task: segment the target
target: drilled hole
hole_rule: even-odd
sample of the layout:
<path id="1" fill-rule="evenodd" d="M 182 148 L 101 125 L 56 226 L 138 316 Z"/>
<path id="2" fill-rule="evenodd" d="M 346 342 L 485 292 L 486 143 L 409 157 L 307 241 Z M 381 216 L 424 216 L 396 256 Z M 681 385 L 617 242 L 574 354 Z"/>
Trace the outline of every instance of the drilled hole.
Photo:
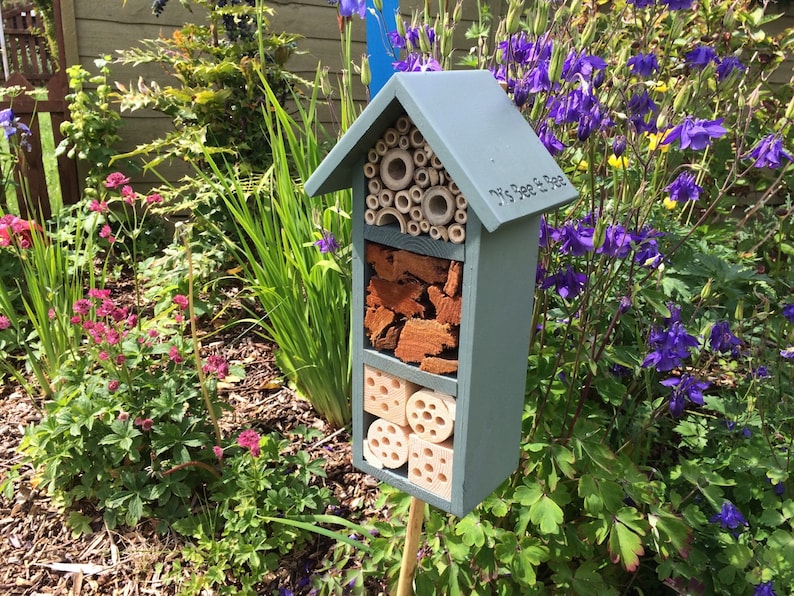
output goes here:
<path id="1" fill-rule="evenodd" d="M 371 447 L 375 448 L 379 447 L 380 444 L 378 440 L 376 439 L 371 439 L 369 442 Z"/>
<path id="2" fill-rule="evenodd" d="M 420 410 L 422 410 L 426 408 L 426 405 L 424 401 L 420 399 L 415 401 L 415 407 Z"/>
<path id="3" fill-rule="evenodd" d="M 400 380 L 396 379 L 392 379 L 391 383 L 394 388 L 399 388 L 401 387 L 401 383 Z"/>
<path id="4" fill-rule="evenodd" d="M 429 448 L 424 448 L 423 452 L 424 456 L 428 457 L 432 457 L 433 455 L 433 453 L 431 449 Z"/>
<path id="5" fill-rule="evenodd" d="M 441 473 L 437 475 L 437 477 L 440 482 L 445 483 L 447 482 L 447 478 L 445 474 Z"/>
<path id="6" fill-rule="evenodd" d="M 419 433 L 424 433 L 424 425 L 420 424 L 416 424 L 415 426 L 415 430 Z"/>
<path id="7" fill-rule="evenodd" d="M 396 434 L 396 429 L 394 426 L 390 425 L 387 428 L 387 432 L 390 434 Z"/>
<path id="8" fill-rule="evenodd" d="M 399 457 L 396 452 L 395 454 L 394 451 L 391 455 L 391 459 L 395 461 L 399 459 Z"/>
<path id="9" fill-rule="evenodd" d="M 366 381 L 367 385 L 371 387 L 375 385 L 375 380 L 371 377 L 367 377 Z"/>
<path id="10" fill-rule="evenodd" d="M 444 427 L 446 425 L 446 421 L 444 418 L 440 417 L 436 417 L 435 421 L 436 425 L 440 427 Z"/>
<path id="11" fill-rule="evenodd" d="M 382 385 L 379 389 L 380 393 L 384 395 L 388 394 L 389 391 L 387 387 L 383 386 Z"/>
<path id="12" fill-rule="evenodd" d="M 415 468 L 411 470 L 412 475 L 417 477 L 421 477 L 421 472 L 420 470 Z"/>
<path id="13" fill-rule="evenodd" d="M 430 420 L 432 419 L 432 415 L 430 412 L 426 411 L 425 410 L 422 414 L 423 419 L 426 420 Z"/>
<path id="14" fill-rule="evenodd" d="M 424 468 L 425 471 L 429 473 L 432 473 L 434 470 L 433 466 L 429 463 L 425 463 Z"/>
<path id="15" fill-rule="evenodd" d="M 382 403 L 381 406 L 381 408 L 383 412 L 387 412 L 389 411 L 389 407 L 388 404 L 384 403 Z"/>
<path id="16" fill-rule="evenodd" d="M 431 403 L 426 407 L 431 410 L 435 410 L 436 408 L 436 404 L 432 403 Z"/>

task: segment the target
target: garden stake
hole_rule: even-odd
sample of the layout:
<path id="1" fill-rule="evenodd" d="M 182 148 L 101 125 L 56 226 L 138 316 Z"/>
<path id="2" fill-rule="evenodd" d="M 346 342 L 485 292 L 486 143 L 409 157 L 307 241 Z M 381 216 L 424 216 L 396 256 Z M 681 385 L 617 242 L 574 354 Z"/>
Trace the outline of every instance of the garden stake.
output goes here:
<path id="1" fill-rule="evenodd" d="M 412 587 L 414 572 L 417 562 L 417 554 L 422 527 L 423 523 L 425 503 L 413 495 L 410 503 L 405 542 L 396 594 L 395 596 L 411 596 L 414 594 Z"/>

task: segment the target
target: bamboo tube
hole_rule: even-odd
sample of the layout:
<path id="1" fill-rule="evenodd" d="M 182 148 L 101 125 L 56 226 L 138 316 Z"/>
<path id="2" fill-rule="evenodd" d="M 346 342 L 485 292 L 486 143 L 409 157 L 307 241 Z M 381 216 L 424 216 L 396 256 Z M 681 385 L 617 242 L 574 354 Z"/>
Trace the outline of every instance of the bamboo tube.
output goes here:
<path id="1" fill-rule="evenodd" d="M 409 188 L 408 191 L 414 204 L 420 204 L 424 193 L 424 191 L 419 187 L 415 185 Z"/>
<path id="2" fill-rule="evenodd" d="M 452 193 L 457 195 L 460 194 L 460 189 L 458 186 L 451 177 L 448 176 L 448 179 L 447 186 Z"/>
<path id="3" fill-rule="evenodd" d="M 420 221 L 424 219 L 424 214 L 420 206 L 413 206 L 409 211 L 409 215 L 412 220 L 416 221 Z"/>
<path id="4" fill-rule="evenodd" d="M 439 185 L 440 177 L 439 170 L 431 168 L 427 169 L 431 187 Z"/>
<path id="5" fill-rule="evenodd" d="M 397 191 L 408 187 L 412 182 L 415 167 L 411 154 L 404 150 L 397 148 L 392 148 L 384 155 L 380 163 L 380 175 L 383 185 L 392 190 Z"/>
<path id="6" fill-rule="evenodd" d="M 451 224 L 448 228 L 449 241 L 456 244 L 460 244 L 464 242 L 466 237 L 465 228 L 460 224 Z"/>
<path id="7" fill-rule="evenodd" d="M 395 123 L 394 127 L 401 135 L 405 135 L 411 130 L 412 124 L 410 118 L 406 115 L 402 115 L 404 116 L 399 117 Z"/>
<path id="8" fill-rule="evenodd" d="M 400 136 L 398 132 L 394 128 L 390 128 L 385 131 L 382 137 L 385 143 L 391 148 L 396 147 Z"/>
<path id="9" fill-rule="evenodd" d="M 387 225 L 392 223 L 396 223 L 400 226 L 400 231 L 404 233 L 406 232 L 406 221 L 404 216 L 392 207 L 380 209 L 376 214 L 375 225 L 380 226 Z"/>
<path id="10" fill-rule="evenodd" d="M 430 226 L 429 233 L 430 237 L 435 240 L 439 240 L 448 241 L 449 238 L 447 228 L 446 226 Z"/>
<path id="11" fill-rule="evenodd" d="M 421 167 L 415 169 L 413 179 L 417 186 L 421 188 L 426 188 L 430 186 L 430 177 L 427 168 Z"/>
<path id="12" fill-rule="evenodd" d="M 412 154 L 412 156 L 414 163 L 417 167 L 423 167 L 427 165 L 428 159 L 425 153 L 419 149 L 415 149 Z"/>
<path id="13" fill-rule="evenodd" d="M 405 135 L 401 135 L 398 140 L 397 145 L 400 148 L 406 150 L 410 150 L 411 148 L 410 143 L 410 139 Z"/>
<path id="14" fill-rule="evenodd" d="M 368 209 L 378 209 L 380 206 L 378 195 L 372 194 L 368 194 L 366 197 L 365 202 Z"/>
<path id="15" fill-rule="evenodd" d="M 373 209 L 367 209 L 364 215 L 365 223 L 368 225 L 375 225 L 377 217 L 377 211 Z"/>
<path id="16" fill-rule="evenodd" d="M 417 236 L 422 233 L 419 222 L 413 220 L 407 221 L 406 227 L 407 233 L 412 236 Z"/>
<path id="17" fill-rule="evenodd" d="M 363 165 L 364 176 L 368 179 L 372 179 L 376 177 L 379 169 L 376 163 L 368 162 Z"/>
<path id="18" fill-rule="evenodd" d="M 467 221 L 467 211 L 464 209 L 457 209 L 455 212 L 454 219 L 455 223 L 461 224 L 465 224 Z"/>
<path id="19" fill-rule="evenodd" d="M 388 145 L 380 138 L 376 143 L 374 148 L 376 152 L 380 157 L 384 156 L 389 149 Z"/>
<path id="20" fill-rule="evenodd" d="M 395 193 L 394 198 L 394 206 L 399 212 L 404 214 L 408 214 L 413 204 L 410 194 L 407 190 L 400 190 Z"/>
<path id="21" fill-rule="evenodd" d="M 430 223 L 425 219 L 423 219 L 419 221 L 420 229 L 423 233 L 429 233 L 430 227 Z"/>
<path id="22" fill-rule="evenodd" d="M 467 200 L 463 195 L 459 194 L 455 197 L 456 208 L 461 209 L 466 209 L 468 205 L 468 201 Z"/>
<path id="23" fill-rule="evenodd" d="M 367 157 L 368 162 L 373 163 L 378 163 L 381 157 L 374 148 L 372 148 L 368 150 Z"/>
<path id="24" fill-rule="evenodd" d="M 443 165 L 439 157 L 434 153 L 430 158 L 430 163 L 433 168 L 438 169 L 443 169 Z"/>
<path id="25" fill-rule="evenodd" d="M 378 196 L 378 202 L 381 207 L 391 207 L 394 203 L 394 192 L 389 189 L 382 189 Z"/>
<path id="26" fill-rule="evenodd" d="M 422 210 L 427 221 L 432 225 L 445 225 L 452 221 L 455 211 L 455 202 L 454 197 L 450 191 L 445 187 L 439 186 L 434 186 L 427 189 L 424 194 L 422 201 Z"/>
<path id="27" fill-rule="evenodd" d="M 423 147 L 425 143 L 424 137 L 420 131 L 416 127 L 412 127 L 408 134 L 410 142 L 412 147 Z"/>
<path id="28" fill-rule="evenodd" d="M 367 185 L 369 193 L 377 195 L 382 189 L 382 184 L 380 178 L 375 177 L 367 181 Z"/>

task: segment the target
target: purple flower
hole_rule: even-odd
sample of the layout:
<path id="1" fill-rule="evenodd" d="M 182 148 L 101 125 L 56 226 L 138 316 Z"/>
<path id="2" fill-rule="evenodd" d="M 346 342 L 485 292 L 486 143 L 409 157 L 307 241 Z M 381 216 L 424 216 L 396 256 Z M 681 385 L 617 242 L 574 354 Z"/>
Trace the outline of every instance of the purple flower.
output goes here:
<path id="1" fill-rule="evenodd" d="M 794 304 L 786 304 L 782 309 L 782 314 L 787 321 L 794 323 Z"/>
<path id="2" fill-rule="evenodd" d="M 634 7 L 638 9 L 644 8 L 655 5 L 655 0 L 628 0 L 628 3 L 634 5 Z"/>
<path id="3" fill-rule="evenodd" d="M 782 357 L 786 359 L 794 359 L 794 346 L 790 346 L 780 351 L 781 358 Z"/>
<path id="4" fill-rule="evenodd" d="M 544 122 L 538 128 L 537 134 L 539 139 L 548 152 L 553 156 L 558 154 L 564 150 L 565 146 L 554 134 Z"/>
<path id="5" fill-rule="evenodd" d="M 717 62 L 718 58 L 714 49 L 709 46 L 699 45 L 689 52 L 685 54 L 685 59 L 688 66 L 693 67 L 705 68 L 707 66 L 712 62 Z"/>
<path id="6" fill-rule="evenodd" d="M 526 79 L 518 81 L 514 84 L 513 100 L 516 106 L 520 108 L 524 105 L 529 97 L 530 92 L 529 85 Z"/>
<path id="7" fill-rule="evenodd" d="M 663 386 L 672 387 L 669 402 L 670 413 L 674 417 L 678 417 L 683 413 L 686 404 L 686 400 L 698 405 L 703 405 L 703 391 L 711 385 L 707 382 L 700 381 L 685 372 L 681 377 L 671 377 L 660 382 Z"/>
<path id="8" fill-rule="evenodd" d="M 238 435 L 237 444 L 241 447 L 249 449 L 253 457 L 256 458 L 261 454 L 260 445 L 260 436 L 256 431 L 249 429 L 243 431 Z"/>
<path id="9" fill-rule="evenodd" d="M 670 200 L 677 202 L 694 201 L 698 200 L 700 193 L 704 190 L 700 186 L 696 184 L 694 175 L 688 172 L 682 172 L 672 183 L 665 188 L 670 194 Z"/>
<path id="10" fill-rule="evenodd" d="M 769 581 L 767 582 L 763 582 L 757 585 L 754 590 L 753 596 L 776 596 L 774 589 L 774 581 Z"/>
<path id="11" fill-rule="evenodd" d="M 551 246 L 551 241 L 555 238 L 556 234 L 556 230 L 551 226 L 547 222 L 545 216 L 541 216 L 539 235 L 539 247 L 544 248 Z"/>
<path id="12" fill-rule="evenodd" d="M 727 56 L 719 61 L 716 70 L 717 77 L 719 81 L 723 81 L 729 77 L 733 72 L 746 70 L 746 68 L 736 56 Z"/>
<path id="13" fill-rule="evenodd" d="M 694 119 L 688 115 L 683 122 L 672 129 L 665 137 L 661 144 L 667 145 L 679 139 L 680 149 L 684 149 L 691 148 L 696 151 L 702 150 L 711 144 L 711 140 L 722 137 L 728 132 L 722 125 L 724 118 L 714 120 Z"/>
<path id="14" fill-rule="evenodd" d="M 575 224 L 568 222 L 559 231 L 559 238 L 562 242 L 560 249 L 561 254 L 570 254 L 574 256 L 582 256 L 594 250 L 593 241 L 594 228 L 589 226 L 584 226 L 580 223 Z"/>
<path id="15" fill-rule="evenodd" d="M 605 231 L 605 235 L 604 242 L 600 248 L 595 252 L 618 258 L 626 258 L 629 254 L 631 250 L 632 237 L 621 224 L 610 224 Z"/>
<path id="16" fill-rule="evenodd" d="M 540 289 L 547 289 L 553 286 L 559 295 L 565 299 L 572 299 L 579 295 L 584 288 L 587 282 L 587 276 L 576 272 L 569 264 L 565 269 L 553 275 L 548 276 L 542 283 Z"/>
<path id="17" fill-rule="evenodd" d="M 321 253 L 335 253 L 340 247 L 336 241 L 332 233 L 323 232 L 323 237 L 320 239 L 314 242 L 314 246 L 318 247 Z"/>
<path id="18" fill-rule="evenodd" d="M 718 321 L 712 327 L 709 338 L 709 342 L 713 351 L 720 353 L 730 353 L 734 355 L 738 354 L 738 348 L 742 343 L 740 339 L 731 333 L 728 321 Z"/>
<path id="19" fill-rule="evenodd" d="M 642 266 L 650 268 L 655 268 L 661 263 L 663 256 L 659 250 L 656 238 L 662 235 L 661 233 L 650 229 L 645 229 L 632 235 L 632 239 L 637 245 L 634 260 Z"/>
<path id="20" fill-rule="evenodd" d="M 399 49 L 405 49 L 406 45 L 405 39 L 401 36 L 397 30 L 391 30 L 387 35 L 389 41 L 392 47 Z"/>
<path id="21" fill-rule="evenodd" d="M 756 146 L 747 154 L 743 156 L 743 159 L 752 158 L 756 160 L 752 167 L 759 168 L 767 167 L 772 168 L 777 168 L 781 166 L 781 158 L 786 159 L 789 161 L 794 161 L 793 157 L 783 149 L 782 138 L 776 134 L 772 133 L 762 138 Z"/>
<path id="22" fill-rule="evenodd" d="M 678 309 L 671 307 L 671 316 L 666 322 L 668 327 L 656 326 L 651 330 L 648 342 L 652 350 L 646 357 L 642 363 L 642 367 L 654 366 L 658 372 L 665 372 L 681 366 L 684 359 L 690 357 L 690 348 L 698 346 L 698 340 L 687 332 L 678 318 Z"/>
<path id="23" fill-rule="evenodd" d="M 712 523 L 719 523 L 722 528 L 733 530 L 734 537 L 738 535 L 738 529 L 742 526 L 750 526 L 742 514 L 732 503 L 725 501 L 723 504 L 720 512 L 712 516 L 709 520 Z"/>
<path id="24" fill-rule="evenodd" d="M 640 53 L 632 57 L 626 62 L 632 74 L 642 77 L 650 77 L 659 70 L 659 64 L 657 58 L 654 53 L 644 54 Z"/>
<path id="25" fill-rule="evenodd" d="M 658 110 L 658 106 L 653 101 L 646 90 L 643 90 L 642 93 L 633 95 L 627 102 L 627 110 L 630 115 L 641 117 Z"/>
<path id="26" fill-rule="evenodd" d="M 632 301 L 630 296 L 624 295 L 621 299 L 619 303 L 619 309 L 618 309 L 621 314 L 624 314 L 630 310 L 632 306 Z"/>
<path id="27" fill-rule="evenodd" d="M 364 19 L 366 15 L 366 0 L 339 0 L 339 12 L 340 16 L 348 18 L 353 16 L 353 14 L 357 14 L 362 19 Z"/>
<path id="28" fill-rule="evenodd" d="M 767 367 L 762 365 L 758 367 L 751 372 L 751 376 L 759 379 L 768 378 L 772 377 L 767 368 Z"/>
<path id="29" fill-rule="evenodd" d="M 613 153 L 616 157 L 620 157 L 625 151 L 627 144 L 627 138 L 623 135 L 617 135 L 613 141 L 612 148 Z"/>
<path id="30" fill-rule="evenodd" d="M 0 330 L 4 330 L 8 329 L 11 325 L 11 321 L 8 317 L 4 315 L 0 315 Z"/>
<path id="31" fill-rule="evenodd" d="M 670 11 L 683 10 L 691 8 L 693 0 L 662 0 L 663 3 L 667 5 L 667 7 Z"/>
<path id="32" fill-rule="evenodd" d="M 572 50 L 565 59 L 562 74 L 562 78 L 567 81 L 571 81 L 578 75 L 587 80 L 592 78 L 594 71 L 606 69 L 606 63 L 601 57 L 589 55 L 583 51 L 579 52 Z"/>
<path id="33" fill-rule="evenodd" d="M 438 61 L 431 57 L 424 57 L 420 54 L 416 53 L 412 53 L 407 55 L 405 60 L 392 63 L 394 70 L 398 72 L 417 72 L 440 71 L 442 69 Z"/>

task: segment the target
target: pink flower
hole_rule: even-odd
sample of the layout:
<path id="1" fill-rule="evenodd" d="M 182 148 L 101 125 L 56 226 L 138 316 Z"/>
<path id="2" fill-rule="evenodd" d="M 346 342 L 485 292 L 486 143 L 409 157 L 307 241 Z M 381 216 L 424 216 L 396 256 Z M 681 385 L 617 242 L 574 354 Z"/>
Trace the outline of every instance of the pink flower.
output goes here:
<path id="1" fill-rule="evenodd" d="M 0 330 L 4 330 L 8 329 L 11 325 L 11 321 L 8 317 L 4 315 L 0 315 Z"/>
<path id="2" fill-rule="evenodd" d="M 103 289 L 91 288 L 88 292 L 88 296 L 92 298 L 99 299 L 104 299 L 109 298 L 111 293 L 109 289 Z"/>
<path id="3" fill-rule="evenodd" d="M 115 379 L 109 381 L 107 387 L 109 392 L 113 393 L 114 392 L 118 390 L 119 386 L 119 381 Z"/>
<path id="4" fill-rule="evenodd" d="M 99 201 L 95 199 L 91 201 L 89 206 L 89 210 L 93 212 L 100 213 L 106 213 L 108 210 L 108 204 L 104 201 Z"/>
<path id="5" fill-rule="evenodd" d="M 80 324 L 82 319 L 81 318 L 79 315 L 75 315 L 70 318 L 70 323 L 75 325 Z"/>
<path id="6" fill-rule="evenodd" d="M 176 346 L 172 345 L 169 351 L 169 357 L 174 363 L 179 364 L 183 362 L 183 358 L 180 356 L 178 348 Z"/>
<path id="7" fill-rule="evenodd" d="M 139 417 L 134 420 L 133 424 L 140 427 L 142 431 L 146 432 L 150 431 L 153 427 L 153 420 L 150 418 L 141 418 Z"/>
<path id="8" fill-rule="evenodd" d="M 108 352 L 104 350 L 103 350 L 99 352 L 97 356 L 99 360 L 104 361 L 108 360 L 109 356 Z"/>
<path id="9" fill-rule="evenodd" d="M 178 294 L 173 297 L 173 301 L 180 309 L 185 310 L 189 307 L 189 299 L 184 295 Z"/>
<path id="10" fill-rule="evenodd" d="M 152 328 L 148 330 L 147 335 L 151 338 L 155 338 L 158 336 L 158 332 L 157 330 Z"/>
<path id="11" fill-rule="evenodd" d="M 126 356 L 123 354 L 118 354 L 115 359 L 115 363 L 118 365 L 123 365 L 126 361 Z"/>
<path id="12" fill-rule="evenodd" d="M 259 457 L 260 453 L 260 435 L 254 430 L 249 429 L 241 432 L 237 439 L 237 443 L 241 447 L 249 449 L 253 457 Z"/>
<path id="13" fill-rule="evenodd" d="M 119 344 L 120 336 L 117 330 L 113 329 L 109 329 L 105 335 L 105 341 L 110 345 L 114 345 Z"/>
<path id="14" fill-rule="evenodd" d="M 215 455 L 218 459 L 220 461 L 222 461 L 223 457 L 223 448 L 221 448 L 221 447 L 217 445 L 213 447 L 213 451 Z"/>
<path id="15" fill-rule="evenodd" d="M 74 313 L 84 315 L 89 314 L 91 307 L 91 302 L 87 299 L 79 299 L 74 303 L 72 308 Z"/>
<path id="16" fill-rule="evenodd" d="M 149 204 L 153 204 L 160 203 L 164 200 L 163 199 L 161 195 L 157 193 L 154 193 L 146 197 L 146 203 Z"/>
<path id="17" fill-rule="evenodd" d="M 114 243 L 116 238 L 112 234 L 112 230 L 109 224 L 104 224 L 99 233 L 100 238 L 107 239 L 110 244 Z"/>
<path id="18" fill-rule="evenodd" d="M 114 189 L 129 183 L 130 179 L 119 172 L 114 172 L 107 176 L 105 183 L 106 188 L 110 189 Z"/>
<path id="19" fill-rule="evenodd" d="M 126 412 L 122 411 L 118 414 L 117 418 L 120 422 L 124 422 L 128 420 L 130 415 Z"/>
<path id="20" fill-rule="evenodd" d="M 128 204 L 133 204 L 137 196 L 137 194 L 130 185 L 125 185 L 121 191 L 124 202 Z"/>
<path id="21" fill-rule="evenodd" d="M 229 371 L 229 364 L 222 356 L 210 355 L 202 368 L 205 373 L 216 373 L 219 378 L 222 379 L 228 375 Z"/>
<path id="22" fill-rule="evenodd" d="M 184 322 L 184 316 L 181 314 L 177 314 L 174 318 L 176 323 L 180 323 Z"/>
<path id="23" fill-rule="evenodd" d="M 48 311 L 48 317 L 50 320 L 54 320 L 56 318 L 57 314 L 55 310 L 56 309 L 50 308 Z"/>

